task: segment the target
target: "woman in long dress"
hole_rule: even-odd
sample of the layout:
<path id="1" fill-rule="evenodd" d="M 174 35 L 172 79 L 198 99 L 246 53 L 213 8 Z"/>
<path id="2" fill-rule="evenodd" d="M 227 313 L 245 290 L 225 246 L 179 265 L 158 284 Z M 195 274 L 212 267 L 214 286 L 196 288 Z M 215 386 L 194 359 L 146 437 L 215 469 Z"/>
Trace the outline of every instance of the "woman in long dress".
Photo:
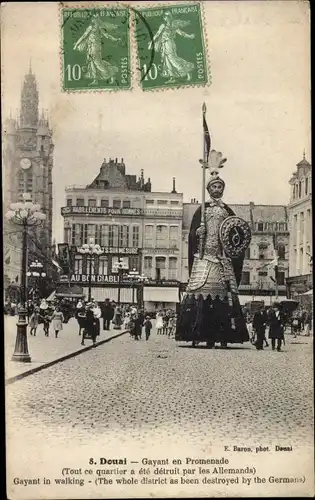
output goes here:
<path id="1" fill-rule="evenodd" d="M 163 329 L 164 323 L 163 319 L 163 315 L 162 311 L 158 311 L 156 315 L 156 324 L 157 334 L 161 334 Z"/>
<path id="2" fill-rule="evenodd" d="M 39 311 L 36 307 L 31 315 L 29 323 L 30 331 L 30 335 L 32 335 L 36 336 L 36 332 L 39 322 Z"/>
<path id="3" fill-rule="evenodd" d="M 117 66 L 111 64 L 102 58 L 102 38 L 105 38 L 115 42 L 120 41 L 120 38 L 116 38 L 109 34 L 107 31 L 117 29 L 116 25 L 99 20 L 101 19 L 96 15 L 92 17 L 92 22 L 84 33 L 74 45 L 74 50 L 86 53 L 87 66 L 86 77 L 93 80 L 90 84 L 91 85 L 97 84 L 99 80 L 109 80 L 113 84 L 114 77 L 119 71 Z"/>
<path id="4" fill-rule="evenodd" d="M 58 305 L 55 309 L 55 310 L 52 315 L 52 320 L 53 328 L 55 331 L 55 337 L 58 338 L 58 335 L 59 331 L 63 330 L 63 324 L 64 318 L 63 314 L 59 308 Z"/>
<path id="5" fill-rule="evenodd" d="M 175 41 L 176 35 L 190 39 L 196 38 L 194 34 L 187 34 L 179 28 L 186 26 L 189 22 L 181 20 L 174 20 L 170 12 L 166 12 L 163 19 L 165 21 L 160 26 L 157 32 L 148 46 L 150 51 L 154 43 L 155 52 L 160 52 L 162 63 L 162 76 L 170 78 L 166 83 L 174 83 L 176 78 L 180 78 L 187 77 L 188 82 L 191 78 L 191 73 L 194 68 L 194 64 L 182 58 L 177 55 L 177 50 Z"/>

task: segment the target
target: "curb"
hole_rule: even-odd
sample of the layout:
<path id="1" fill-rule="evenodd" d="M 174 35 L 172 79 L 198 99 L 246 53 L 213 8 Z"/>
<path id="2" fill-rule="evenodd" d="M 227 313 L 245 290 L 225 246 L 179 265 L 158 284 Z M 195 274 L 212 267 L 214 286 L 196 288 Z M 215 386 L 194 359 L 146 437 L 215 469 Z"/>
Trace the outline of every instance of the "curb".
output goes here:
<path id="1" fill-rule="evenodd" d="M 126 330 L 110 337 L 106 339 L 96 342 L 95 346 L 94 348 L 92 344 L 86 347 L 83 347 L 75 351 L 53 360 L 36 367 L 30 369 L 22 373 L 15 376 L 9 378 L 5 381 L 5 385 L 8 385 L 22 379 L 26 377 L 42 370 L 50 367 L 58 363 L 66 360 L 104 344 L 129 332 Z"/>

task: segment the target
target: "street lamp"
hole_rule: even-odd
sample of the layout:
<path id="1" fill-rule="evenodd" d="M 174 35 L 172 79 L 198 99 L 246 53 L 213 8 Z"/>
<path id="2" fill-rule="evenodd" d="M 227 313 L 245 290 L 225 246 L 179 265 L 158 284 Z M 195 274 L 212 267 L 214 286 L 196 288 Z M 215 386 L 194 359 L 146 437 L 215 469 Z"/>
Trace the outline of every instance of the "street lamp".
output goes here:
<path id="1" fill-rule="evenodd" d="M 135 287 L 134 282 L 139 276 L 139 272 L 134 268 L 129 272 L 129 276 L 132 280 L 132 302 L 134 305 L 134 297 Z"/>
<path id="2" fill-rule="evenodd" d="M 123 272 L 128 270 L 128 265 L 121 261 L 119 256 L 118 261 L 119 262 L 117 262 L 113 264 L 113 271 L 114 269 L 117 273 L 118 271 L 118 297 L 117 301 L 118 305 L 120 305 L 120 301 L 121 283 L 121 279 Z"/>
<path id="3" fill-rule="evenodd" d="M 31 362 L 31 358 L 28 351 L 27 336 L 27 324 L 26 317 L 27 313 L 26 308 L 26 282 L 27 278 L 26 274 L 27 262 L 27 236 L 29 227 L 39 226 L 46 218 L 45 214 L 40 211 L 40 205 L 32 202 L 30 195 L 24 193 L 23 197 L 24 201 L 10 204 L 10 209 L 6 214 L 6 219 L 12 223 L 22 227 L 22 254 L 21 277 L 21 306 L 18 311 L 19 315 L 17 325 L 17 332 L 15 348 L 11 361 Z"/>
<path id="4" fill-rule="evenodd" d="M 26 273 L 28 277 L 34 277 L 35 279 L 44 278 L 46 277 L 46 273 L 44 272 L 43 271 L 43 264 L 37 260 L 34 260 L 29 266 L 29 271 Z M 33 300 L 34 298 L 35 291 L 33 288 Z"/>
<path id="5" fill-rule="evenodd" d="M 89 244 L 83 244 L 81 248 L 80 246 L 78 249 L 78 253 L 89 256 L 89 278 L 88 299 L 89 303 L 91 300 L 91 289 L 92 267 L 92 261 L 95 256 L 98 255 L 98 256 L 103 255 L 103 251 L 100 245 L 94 243 L 94 239 L 90 237 Z"/>

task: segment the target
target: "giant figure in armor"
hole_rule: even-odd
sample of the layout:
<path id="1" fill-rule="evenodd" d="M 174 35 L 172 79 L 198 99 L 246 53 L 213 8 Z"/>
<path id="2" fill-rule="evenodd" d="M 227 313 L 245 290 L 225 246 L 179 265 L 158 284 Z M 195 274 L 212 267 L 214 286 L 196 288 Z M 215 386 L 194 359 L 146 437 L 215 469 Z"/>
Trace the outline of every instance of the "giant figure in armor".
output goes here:
<path id="1" fill-rule="evenodd" d="M 221 201 L 225 185 L 218 173 L 226 159 L 222 159 L 222 153 L 211 150 L 207 169 L 210 173 L 206 188 L 210 196 L 210 200 L 198 208 L 192 219 L 189 236 L 189 281 L 180 308 L 176 329 L 175 339 L 181 341 L 192 341 L 194 346 L 200 342 L 206 342 L 209 348 L 214 347 L 216 343 L 220 343 L 222 347 L 226 347 L 228 343 L 242 343 L 249 340 L 246 323 L 241 310 L 238 294 L 238 287 L 241 277 L 245 251 L 250 242 L 251 236 L 249 225 L 243 220 L 236 216 L 229 206 Z"/>

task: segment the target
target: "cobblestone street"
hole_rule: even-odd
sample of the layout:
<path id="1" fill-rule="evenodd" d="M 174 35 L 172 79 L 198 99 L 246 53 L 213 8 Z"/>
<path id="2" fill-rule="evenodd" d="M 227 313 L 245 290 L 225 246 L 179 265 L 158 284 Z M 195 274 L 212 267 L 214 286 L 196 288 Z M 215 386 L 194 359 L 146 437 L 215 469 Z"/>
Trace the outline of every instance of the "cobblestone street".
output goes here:
<path id="1" fill-rule="evenodd" d="M 109 343 L 16 382 L 7 388 L 7 405 L 10 409 L 9 434 L 20 432 L 21 417 L 25 423 L 24 433 L 35 431 L 54 441 L 59 437 L 84 441 L 100 436 L 108 443 L 117 439 L 122 443 L 133 438 L 139 445 L 145 441 L 158 441 L 166 437 L 174 443 L 183 439 L 188 443 L 202 442 L 205 435 L 210 442 L 228 438 L 228 442 L 246 442 L 254 436 L 257 442 L 266 442 L 271 435 L 281 441 L 290 436 L 290 443 L 310 442 L 312 435 L 312 381 L 311 377 L 312 347 L 312 337 L 294 339 L 288 335 L 284 352 L 272 352 L 270 348 L 257 352 L 249 343 L 224 349 L 209 350 L 203 347 L 191 348 L 189 344 L 176 344 L 174 340 L 153 334 L 147 343 L 143 338 L 138 343 L 126 335 Z"/>

